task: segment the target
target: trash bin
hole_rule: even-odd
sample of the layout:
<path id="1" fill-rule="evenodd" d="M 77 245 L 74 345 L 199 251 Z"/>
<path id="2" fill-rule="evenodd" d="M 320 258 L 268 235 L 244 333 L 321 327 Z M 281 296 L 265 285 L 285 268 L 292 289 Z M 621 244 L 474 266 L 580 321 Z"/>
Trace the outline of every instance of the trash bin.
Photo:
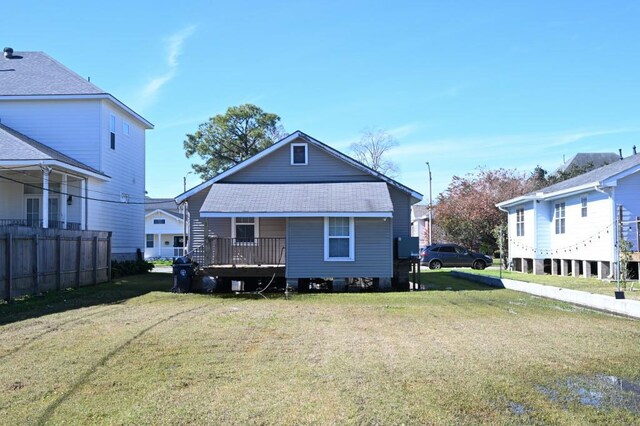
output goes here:
<path id="1" fill-rule="evenodd" d="M 179 293 L 185 293 L 191 291 L 192 282 L 195 271 L 195 267 L 190 258 L 186 257 L 180 257 L 173 261 L 173 271 L 174 281 L 172 291 Z"/>

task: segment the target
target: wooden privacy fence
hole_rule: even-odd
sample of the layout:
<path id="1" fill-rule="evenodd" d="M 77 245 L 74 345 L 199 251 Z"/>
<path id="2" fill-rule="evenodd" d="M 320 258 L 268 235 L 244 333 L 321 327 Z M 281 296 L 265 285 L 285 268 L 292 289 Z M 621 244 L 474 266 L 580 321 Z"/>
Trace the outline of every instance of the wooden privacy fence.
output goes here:
<path id="1" fill-rule="evenodd" d="M 111 233 L 99 231 L 75 231 L 55 229 L 38 229 L 13 226 L 0 227 L 0 296 L 8 301 L 16 297 L 72 287 L 76 288 L 87 285 L 110 281 L 111 277 Z"/>

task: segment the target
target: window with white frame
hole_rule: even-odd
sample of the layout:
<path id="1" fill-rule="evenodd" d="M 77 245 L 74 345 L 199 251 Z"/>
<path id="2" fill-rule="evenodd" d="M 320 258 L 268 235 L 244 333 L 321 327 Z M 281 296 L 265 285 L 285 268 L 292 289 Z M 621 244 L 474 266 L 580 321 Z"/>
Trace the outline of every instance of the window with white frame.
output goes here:
<path id="1" fill-rule="evenodd" d="M 259 233 L 258 218 L 252 217 L 239 217 L 232 220 L 232 236 L 235 240 L 235 243 L 255 244 Z"/>
<path id="2" fill-rule="evenodd" d="M 155 224 L 165 224 L 166 222 L 166 220 L 164 219 L 154 219 L 153 222 Z"/>
<path id="3" fill-rule="evenodd" d="M 324 225 L 324 233 L 325 239 L 324 256 L 326 261 L 355 261 L 355 251 L 354 218 L 346 217 L 326 217 Z"/>
<path id="4" fill-rule="evenodd" d="M 554 212 L 555 226 L 555 234 L 565 234 L 565 203 L 563 202 L 561 203 L 556 203 Z"/>
<path id="5" fill-rule="evenodd" d="M 116 118 L 115 116 L 111 114 L 109 118 L 110 119 L 109 124 L 110 122 L 110 145 L 111 149 L 115 150 L 115 145 L 116 139 L 115 141 L 116 127 Z"/>
<path id="6" fill-rule="evenodd" d="M 146 248 L 153 248 L 154 246 L 154 234 L 146 234 Z"/>
<path id="7" fill-rule="evenodd" d="M 586 196 L 582 197 L 581 198 L 581 217 L 587 217 L 588 210 L 587 209 L 588 200 Z"/>
<path id="8" fill-rule="evenodd" d="M 291 165 L 308 165 L 308 147 L 306 143 L 292 143 L 291 146 Z"/>
<path id="9" fill-rule="evenodd" d="M 123 120 L 122 127 L 122 132 L 125 136 L 129 136 L 130 134 L 130 127 L 128 123 L 124 121 Z"/>
<path id="10" fill-rule="evenodd" d="M 519 236 L 524 236 L 524 209 L 522 208 L 516 210 L 516 235 Z"/>

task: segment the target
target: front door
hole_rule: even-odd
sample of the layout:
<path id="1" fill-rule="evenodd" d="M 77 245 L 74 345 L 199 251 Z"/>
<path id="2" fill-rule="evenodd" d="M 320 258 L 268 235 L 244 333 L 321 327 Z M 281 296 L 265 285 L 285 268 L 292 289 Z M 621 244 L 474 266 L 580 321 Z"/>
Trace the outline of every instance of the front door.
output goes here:
<path id="1" fill-rule="evenodd" d="M 48 203 L 49 209 L 48 216 L 49 224 L 49 228 L 61 228 L 59 202 L 59 198 L 49 198 Z"/>
<path id="2" fill-rule="evenodd" d="M 174 257 L 183 256 L 183 252 L 182 248 L 184 247 L 183 240 L 183 236 L 175 236 L 173 237 Z"/>

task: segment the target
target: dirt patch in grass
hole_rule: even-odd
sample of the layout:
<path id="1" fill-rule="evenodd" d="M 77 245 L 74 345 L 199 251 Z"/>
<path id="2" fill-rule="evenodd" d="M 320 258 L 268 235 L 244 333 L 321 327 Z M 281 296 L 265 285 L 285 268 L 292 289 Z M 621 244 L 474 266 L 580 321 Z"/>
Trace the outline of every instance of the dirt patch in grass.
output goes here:
<path id="1" fill-rule="evenodd" d="M 52 309 L 52 313 L 15 320 L 0 327 L 0 418 L 12 424 L 44 423 L 99 424 L 248 424 L 364 423 L 395 424 L 564 424 L 605 423 L 634 424 L 638 414 L 627 406 L 593 406 L 551 397 L 540 389 L 555 389 L 571 377 L 614 376 L 633 384 L 640 380 L 637 368 L 640 354 L 638 322 L 582 309 L 568 311 L 565 304 L 506 290 L 496 290 L 435 274 L 429 277 L 431 292 L 297 295 L 290 300 L 275 296 L 268 299 L 239 298 L 143 291 L 116 304 L 77 303 L 76 309 Z"/>

